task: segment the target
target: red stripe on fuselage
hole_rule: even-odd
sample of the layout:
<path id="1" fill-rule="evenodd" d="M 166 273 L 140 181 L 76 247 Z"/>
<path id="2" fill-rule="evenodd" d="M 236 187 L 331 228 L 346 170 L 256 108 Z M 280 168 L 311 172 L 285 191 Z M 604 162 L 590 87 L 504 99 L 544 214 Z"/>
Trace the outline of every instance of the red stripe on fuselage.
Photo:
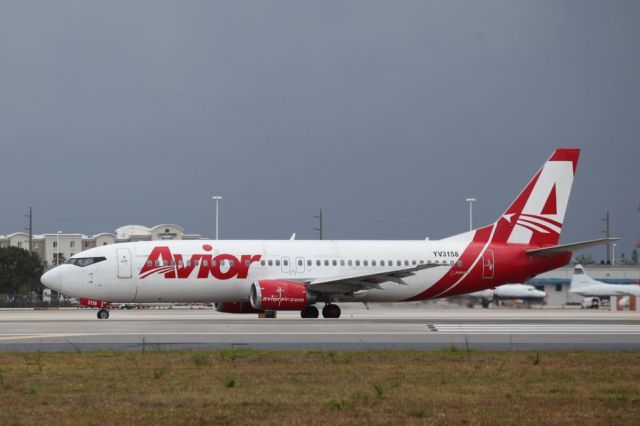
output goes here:
<path id="1" fill-rule="evenodd" d="M 413 301 L 426 299 L 434 297 L 446 291 L 460 279 L 473 264 L 479 256 L 483 248 L 486 244 L 490 237 L 493 225 L 490 225 L 476 230 L 473 240 L 467 247 L 460 257 L 441 279 L 428 289 L 419 294 L 408 299 L 405 301 Z M 462 266 L 458 266 L 458 262 L 462 262 Z M 480 264 L 480 269 L 483 267 Z"/>

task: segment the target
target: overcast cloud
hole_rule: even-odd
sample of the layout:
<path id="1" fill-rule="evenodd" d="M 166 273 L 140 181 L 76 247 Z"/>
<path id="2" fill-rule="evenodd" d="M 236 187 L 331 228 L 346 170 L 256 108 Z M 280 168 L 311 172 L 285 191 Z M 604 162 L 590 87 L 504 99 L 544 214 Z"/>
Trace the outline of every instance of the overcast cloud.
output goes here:
<path id="1" fill-rule="evenodd" d="M 52 1 L 0 0 L 0 235 L 24 229 L 28 206 L 33 205 L 35 232 L 110 232 L 124 224 L 177 223 L 191 233 L 214 235 L 214 205 L 210 195 L 223 195 L 220 220 L 222 238 L 288 238 L 293 231 L 301 238 L 317 238 L 313 216 L 322 205 L 326 212 L 326 237 L 340 239 L 406 239 L 439 238 L 465 230 L 468 225 L 467 197 L 476 196 L 475 223 L 485 225 L 498 217 L 556 146 L 583 148 L 562 238 L 566 242 L 601 237 L 603 210 L 611 209 L 613 234 L 622 237 L 618 250 L 628 254 L 640 236 L 639 189 L 640 115 L 640 2 L 636 1 Z"/>

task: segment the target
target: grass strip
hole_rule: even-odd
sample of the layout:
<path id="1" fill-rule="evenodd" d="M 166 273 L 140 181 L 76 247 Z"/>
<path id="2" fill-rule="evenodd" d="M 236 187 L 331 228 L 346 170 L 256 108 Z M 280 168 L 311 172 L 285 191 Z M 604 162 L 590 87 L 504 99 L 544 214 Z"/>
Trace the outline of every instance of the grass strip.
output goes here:
<path id="1" fill-rule="evenodd" d="M 172 423 L 187 424 L 315 424 L 327 422 L 341 424 L 453 423 L 494 424 L 635 424 L 640 415 L 640 352 L 548 352 L 540 351 L 500 352 L 451 349 L 432 352 L 406 351 L 266 351 L 242 349 L 207 351 L 73 352 L 0 353 L 0 424 L 167 424 Z"/>

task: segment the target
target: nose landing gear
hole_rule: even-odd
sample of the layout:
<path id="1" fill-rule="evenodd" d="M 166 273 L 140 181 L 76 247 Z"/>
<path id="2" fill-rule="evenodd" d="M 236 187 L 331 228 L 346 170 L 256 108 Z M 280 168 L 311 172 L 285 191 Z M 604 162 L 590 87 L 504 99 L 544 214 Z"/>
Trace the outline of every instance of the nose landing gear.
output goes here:
<path id="1" fill-rule="evenodd" d="M 100 319 L 108 319 L 109 317 L 109 311 L 105 309 L 100 309 L 97 313 L 97 318 Z"/>

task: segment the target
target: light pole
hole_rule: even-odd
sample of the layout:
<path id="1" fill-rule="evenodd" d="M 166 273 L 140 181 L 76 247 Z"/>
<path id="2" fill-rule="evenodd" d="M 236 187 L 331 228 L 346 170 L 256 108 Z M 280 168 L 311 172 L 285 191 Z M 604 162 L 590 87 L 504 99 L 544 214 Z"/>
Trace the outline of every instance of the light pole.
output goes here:
<path id="1" fill-rule="evenodd" d="M 218 235 L 219 237 L 218 231 L 218 227 L 219 201 L 224 197 L 220 196 L 212 196 L 212 199 L 215 200 L 216 204 L 216 214 L 215 233 L 215 239 L 218 240 Z"/>
<path id="2" fill-rule="evenodd" d="M 59 264 L 59 237 L 62 232 L 63 231 L 57 231 L 56 236 L 56 257 L 55 255 L 56 261 L 56 266 L 60 265 Z"/>
<path id="3" fill-rule="evenodd" d="M 612 246 L 612 267 L 615 267 L 616 258 L 615 255 L 615 249 L 617 245 L 618 244 L 613 243 Z"/>
<path id="4" fill-rule="evenodd" d="M 469 230 L 471 231 L 473 230 L 472 219 L 472 204 L 477 201 L 476 200 L 475 198 L 467 198 L 466 201 L 467 202 L 469 203 Z"/>

